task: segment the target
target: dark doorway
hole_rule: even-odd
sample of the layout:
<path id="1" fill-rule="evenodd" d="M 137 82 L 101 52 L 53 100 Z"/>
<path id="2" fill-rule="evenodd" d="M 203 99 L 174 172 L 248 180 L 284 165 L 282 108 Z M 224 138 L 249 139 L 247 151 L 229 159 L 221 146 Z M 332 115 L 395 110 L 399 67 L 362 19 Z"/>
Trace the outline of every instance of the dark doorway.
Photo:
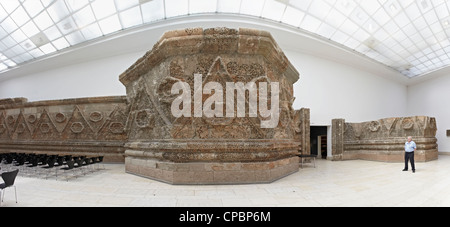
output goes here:
<path id="1" fill-rule="evenodd" d="M 321 158 L 326 159 L 327 157 L 327 126 L 311 126 L 310 129 L 310 136 L 311 150 L 311 154 L 321 156 Z M 320 144 L 320 149 L 319 146 L 319 142 Z"/>

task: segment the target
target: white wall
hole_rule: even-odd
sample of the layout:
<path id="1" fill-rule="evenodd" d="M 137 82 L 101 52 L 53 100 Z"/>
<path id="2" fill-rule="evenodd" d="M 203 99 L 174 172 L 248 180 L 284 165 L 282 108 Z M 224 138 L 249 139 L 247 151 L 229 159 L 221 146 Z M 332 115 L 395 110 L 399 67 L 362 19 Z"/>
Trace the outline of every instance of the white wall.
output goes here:
<path id="1" fill-rule="evenodd" d="M 135 53 L 120 55 L 87 62 L 75 64 L 50 70 L 9 79 L 0 82 L 0 98 L 23 97 L 28 98 L 29 101 L 36 101 L 75 98 L 107 96 L 126 95 L 125 88 L 118 79 L 120 74 L 123 72 L 139 58 L 143 56 L 145 52 L 143 53 Z"/>
<path id="2" fill-rule="evenodd" d="M 347 122 L 358 122 L 367 121 L 390 117 L 398 117 L 406 115 L 407 103 L 407 86 L 355 68 L 332 61 L 296 52 L 284 51 L 287 56 L 300 73 L 300 81 L 296 83 L 294 87 L 296 100 L 294 104 L 295 109 L 306 107 L 311 109 L 311 125 L 331 125 L 331 120 L 338 118 L 346 119 Z"/>
<path id="3" fill-rule="evenodd" d="M 438 128 L 437 135 L 438 143 L 440 152 L 450 152 L 450 139 L 446 135 L 446 130 L 450 129 L 450 108 L 449 104 L 450 96 L 450 75 L 447 75 L 425 81 L 416 85 L 412 85 L 408 87 L 408 113 L 411 115 L 423 115 L 437 118 L 436 119 Z"/>

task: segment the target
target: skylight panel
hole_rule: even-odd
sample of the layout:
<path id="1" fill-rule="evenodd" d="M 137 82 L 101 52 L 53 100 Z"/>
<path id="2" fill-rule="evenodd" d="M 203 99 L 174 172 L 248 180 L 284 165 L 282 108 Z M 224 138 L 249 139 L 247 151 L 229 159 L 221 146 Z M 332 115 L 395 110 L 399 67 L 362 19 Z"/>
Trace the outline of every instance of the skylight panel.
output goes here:
<path id="1" fill-rule="evenodd" d="M 423 15 L 425 19 L 429 25 L 433 24 L 439 21 L 439 18 L 437 17 L 435 12 L 433 11 L 429 11 L 427 12 Z"/>
<path id="2" fill-rule="evenodd" d="M 142 14 L 144 22 L 145 23 L 146 23 L 159 20 L 166 18 L 165 17 L 164 5 L 163 0 L 154 0 L 148 2 L 141 5 Z"/>
<path id="3" fill-rule="evenodd" d="M 10 14 L 21 4 L 17 1 L 1 1 L 1 4 L 7 13 Z"/>
<path id="4" fill-rule="evenodd" d="M 89 4 L 89 0 L 65 0 L 66 3 L 68 8 L 71 12 L 74 12 L 80 9 Z M 125 0 L 127 1 L 122 1 L 124 2 L 128 2 L 131 0 Z"/>
<path id="5" fill-rule="evenodd" d="M 365 31 L 361 29 L 359 29 L 359 30 L 355 32 L 352 36 L 352 37 L 362 43 L 363 42 L 369 38 L 370 36 L 370 34 Z"/>
<path id="6" fill-rule="evenodd" d="M 0 4 L 0 21 L 3 21 L 7 16 L 8 18 L 8 14 L 3 8 L 3 6 L 2 8 Z"/>
<path id="7" fill-rule="evenodd" d="M 66 40 L 73 46 L 82 42 L 86 40 L 80 31 L 75 31 L 65 36 Z"/>
<path id="8" fill-rule="evenodd" d="M 37 49 L 34 49 L 28 52 L 35 58 L 38 58 L 44 55 L 44 54 L 40 49 L 36 48 Z"/>
<path id="9" fill-rule="evenodd" d="M 411 20 L 407 17 L 405 13 L 401 12 L 397 14 L 394 19 L 397 25 L 402 28 L 403 27 L 411 23 Z"/>
<path id="10" fill-rule="evenodd" d="M 330 24 L 332 26 L 337 28 L 341 26 L 347 19 L 347 17 L 345 16 L 340 12 L 336 10 L 331 10 L 326 19 L 325 22 Z"/>
<path id="11" fill-rule="evenodd" d="M 438 18 L 442 19 L 446 18 L 450 15 L 449 11 L 445 2 L 444 2 L 438 6 L 435 7 L 434 10 L 435 11 L 437 16 L 438 16 Z"/>
<path id="12" fill-rule="evenodd" d="M 386 23 L 391 20 L 391 18 L 386 12 L 384 9 L 385 8 L 380 8 L 373 16 L 373 18 L 378 24 L 382 26 Z"/>
<path id="13" fill-rule="evenodd" d="M 25 40 L 26 38 L 27 40 L 27 36 L 19 29 L 17 30 L 11 34 L 11 36 L 15 41 L 19 43 Z"/>
<path id="14" fill-rule="evenodd" d="M 59 50 L 65 49 L 66 48 L 70 46 L 70 45 L 64 37 L 62 37 L 52 42 L 55 47 Z"/>
<path id="15" fill-rule="evenodd" d="M 13 19 L 17 26 L 19 26 L 19 27 L 23 25 L 30 20 L 30 17 L 28 15 L 22 7 L 18 7 L 11 15 L 12 20 Z"/>
<path id="16" fill-rule="evenodd" d="M 137 6 L 120 13 L 120 17 L 123 27 L 126 28 L 132 27 L 143 23 L 141 15 L 140 7 L 138 6 Z"/>
<path id="17" fill-rule="evenodd" d="M 289 3 L 289 4 L 298 9 L 303 11 L 307 11 L 312 1 L 313 0 L 290 0 Z"/>
<path id="18" fill-rule="evenodd" d="M 169 18 L 188 14 L 188 1 L 182 0 L 165 0 L 166 17 Z"/>
<path id="19" fill-rule="evenodd" d="M 336 31 L 336 28 L 325 23 L 322 23 L 317 31 L 318 34 L 324 37 L 329 39 Z"/>
<path id="20" fill-rule="evenodd" d="M 34 35 L 39 32 L 39 30 L 36 26 L 33 21 L 29 21 L 28 23 L 23 26 L 21 27 L 23 28 L 21 28 L 23 32 L 24 32 L 27 37 L 30 37 Z"/>
<path id="21" fill-rule="evenodd" d="M 40 47 L 39 49 L 45 54 L 49 54 L 53 53 L 57 51 L 53 46 L 51 43 L 49 43 L 45 45 Z"/>
<path id="22" fill-rule="evenodd" d="M 111 15 L 117 12 L 117 9 L 116 11 L 114 0 L 95 0 L 91 5 L 94 11 L 94 13 L 97 19 L 99 20 Z"/>
<path id="23" fill-rule="evenodd" d="M 25 50 L 30 50 L 36 48 L 36 47 L 32 41 L 28 39 L 29 40 L 26 40 L 20 44 Z"/>
<path id="24" fill-rule="evenodd" d="M 295 8 L 288 6 L 287 7 L 284 14 L 282 19 L 280 20 L 284 23 L 297 27 L 299 27 L 300 23 L 302 20 L 305 14 L 305 13 Z"/>
<path id="25" fill-rule="evenodd" d="M 382 7 L 378 1 L 370 0 L 366 0 L 368 1 L 364 1 L 364 4 L 359 4 L 360 7 L 366 12 L 370 15 L 372 15 L 376 12 Z"/>
<path id="26" fill-rule="evenodd" d="M 308 31 L 312 32 L 316 32 L 317 28 L 318 29 L 322 22 L 316 18 L 312 16 L 308 15 L 306 15 L 302 23 L 301 24 L 301 28 L 302 28 Z"/>
<path id="27" fill-rule="evenodd" d="M 28 52 L 26 52 L 20 55 L 15 58 L 12 59 L 19 64 L 20 63 L 26 62 L 31 60 L 33 59 L 33 55 L 32 57 Z"/>
<path id="28" fill-rule="evenodd" d="M 317 18 L 321 20 L 325 19 L 331 9 L 331 6 L 325 2 L 323 1 L 312 1 L 312 2 L 308 10 L 308 14 L 309 13 Z"/>
<path id="29" fill-rule="evenodd" d="M 417 4 L 418 5 L 420 10 L 424 13 L 425 13 L 432 9 L 432 5 L 430 1 L 428 0 L 416 0 Z"/>
<path id="30" fill-rule="evenodd" d="M 281 21 L 283 15 L 286 9 L 286 5 L 274 0 L 266 0 L 262 13 L 262 17 L 277 21 Z"/>
<path id="31" fill-rule="evenodd" d="M 65 19 L 58 23 L 57 24 L 57 25 L 59 29 L 64 35 L 69 33 L 77 29 L 77 27 L 75 23 L 71 17 L 69 17 Z"/>
<path id="32" fill-rule="evenodd" d="M 357 8 L 351 13 L 350 17 L 352 20 L 354 22 L 359 25 L 363 25 L 369 18 L 369 17 L 362 9 L 358 8 Z"/>
<path id="33" fill-rule="evenodd" d="M 17 45 L 13 47 L 10 49 L 16 53 L 16 55 L 18 55 L 23 54 L 26 50 L 24 48 L 23 49 L 21 45 Z"/>
<path id="34" fill-rule="evenodd" d="M 130 8 L 135 6 L 139 4 L 139 0 L 115 0 L 115 3 L 118 11 L 122 11 Z"/>
<path id="35" fill-rule="evenodd" d="M 189 14 L 204 13 L 209 13 L 216 12 L 217 8 L 217 1 L 205 0 L 189 0 Z"/>
<path id="36" fill-rule="evenodd" d="M 344 32 L 348 34 L 354 34 L 359 28 L 359 26 L 352 21 L 353 20 L 347 19 L 341 26 L 339 29 Z"/>
<path id="37" fill-rule="evenodd" d="M 81 28 L 90 24 L 94 22 L 95 20 L 94 14 L 92 11 L 90 6 L 87 6 L 85 7 L 73 15 L 73 17 L 75 21 L 78 26 L 78 28 Z"/>
<path id="38" fill-rule="evenodd" d="M 115 32 L 122 29 L 119 19 L 119 18 L 116 13 L 116 15 L 111 16 L 99 22 L 100 27 L 104 35 L 114 32 Z"/>
<path id="39" fill-rule="evenodd" d="M 9 36 L 6 37 L 2 40 L 0 41 L 4 42 L 2 43 L 8 47 L 11 47 L 16 45 L 17 43 L 16 41 Z"/>
<path id="40" fill-rule="evenodd" d="M 89 40 L 97 38 L 103 35 L 102 32 L 99 27 L 97 23 L 94 23 L 90 25 L 81 29 L 81 32 L 86 39 L 87 40 Z"/>
<path id="41" fill-rule="evenodd" d="M 240 9 L 241 0 L 218 0 L 217 7 L 218 12 L 231 13 L 239 13 Z"/>
<path id="42" fill-rule="evenodd" d="M 335 5 L 335 8 L 342 13 L 347 16 L 349 16 L 353 11 L 356 7 L 356 3 L 352 0 L 340 0 L 342 1 L 337 1 Z"/>
<path id="43" fill-rule="evenodd" d="M 241 6 L 240 13 L 243 14 L 257 16 L 261 16 L 263 7 L 264 7 L 264 1 L 258 0 L 245 0 L 241 2 Z"/>
<path id="44" fill-rule="evenodd" d="M 9 17 L 7 18 L 0 24 L 4 30 L 8 33 L 11 33 L 17 29 L 18 29 L 18 27 L 13 20 Z"/>
<path id="45" fill-rule="evenodd" d="M 348 40 L 349 36 L 346 34 L 338 30 L 334 33 L 334 34 L 330 39 L 339 43 L 344 43 Z"/>
<path id="46" fill-rule="evenodd" d="M 387 0 L 383 5 L 383 6 L 385 10 L 389 15 L 393 17 L 397 15 L 401 10 L 402 9 L 400 4 L 399 4 L 397 0 Z"/>
<path id="47" fill-rule="evenodd" d="M 54 24 L 52 20 L 46 11 L 44 11 L 40 14 L 33 20 L 37 26 L 38 26 L 40 30 L 44 30 Z"/>
<path id="48" fill-rule="evenodd" d="M 44 33 L 47 37 L 48 39 L 52 41 L 62 36 L 62 34 L 61 33 L 57 27 L 58 26 L 52 26 L 50 27 L 44 31 Z"/>
<path id="49" fill-rule="evenodd" d="M 58 0 L 60 1 L 54 1 L 52 5 L 50 5 L 47 9 L 47 11 L 50 16 L 55 23 L 60 21 L 69 16 L 70 14 L 68 10 L 64 1 Z"/>

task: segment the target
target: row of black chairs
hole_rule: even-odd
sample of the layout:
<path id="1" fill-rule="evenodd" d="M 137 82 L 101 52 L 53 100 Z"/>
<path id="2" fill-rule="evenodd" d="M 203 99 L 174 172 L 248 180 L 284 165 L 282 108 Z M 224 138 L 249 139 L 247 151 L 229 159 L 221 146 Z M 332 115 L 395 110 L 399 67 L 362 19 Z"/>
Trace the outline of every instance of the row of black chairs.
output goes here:
<path id="1" fill-rule="evenodd" d="M 67 173 L 72 172 L 77 177 L 75 170 L 80 170 L 81 175 L 86 175 L 87 172 L 94 171 L 100 169 L 100 164 L 103 164 L 103 156 L 88 157 L 84 156 L 60 155 L 37 154 L 17 153 L 4 153 L 0 155 L 0 168 L 2 166 L 9 170 L 20 169 L 24 175 L 29 175 L 33 174 L 36 176 L 43 176 L 42 171 L 45 171 L 45 177 L 46 179 L 53 175 L 53 171 L 56 179 L 58 179 L 58 170 L 63 170 L 68 181 L 68 177 Z M 97 168 L 94 168 L 96 164 Z"/>

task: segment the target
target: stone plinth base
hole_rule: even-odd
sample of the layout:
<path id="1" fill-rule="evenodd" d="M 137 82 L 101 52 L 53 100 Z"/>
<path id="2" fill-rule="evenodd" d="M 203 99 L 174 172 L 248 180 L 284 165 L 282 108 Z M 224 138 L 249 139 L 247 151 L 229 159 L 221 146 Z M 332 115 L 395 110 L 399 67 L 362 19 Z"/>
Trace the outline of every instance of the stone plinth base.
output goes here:
<path id="1" fill-rule="evenodd" d="M 365 160 L 372 161 L 391 162 L 396 163 L 400 162 L 404 162 L 404 151 L 378 151 L 364 150 L 360 150 L 356 152 L 345 152 L 343 156 L 343 160 Z M 427 162 L 439 159 L 438 158 L 438 150 L 428 150 L 426 151 L 416 151 L 414 158 L 416 162 Z"/>
<path id="2" fill-rule="evenodd" d="M 358 159 L 365 160 L 389 162 L 404 162 L 404 148 L 405 138 L 387 138 L 382 140 L 371 140 L 349 141 L 345 141 L 345 150 L 342 156 L 342 160 L 353 160 Z M 421 137 L 415 139 L 418 149 L 415 153 L 415 162 L 426 162 L 436 160 L 438 159 L 437 140 L 436 138 L 419 138 Z"/>
<path id="3" fill-rule="evenodd" d="M 296 172 L 299 170 L 299 161 L 298 157 L 293 157 L 275 161 L 244 163 L 237 162 L 227 163 L 216 163 L 212 162 L 202 163 L 180 163 L 166 162 L 149 159 L 142 159 L 126 157 L 125 161 L 126 167 L 126 172 L 141 176 L 176 185 L 199 185 L 204 184 L 208 185 L 223 184 L 242 184 L 265 183 L 270 183 Z"/>

